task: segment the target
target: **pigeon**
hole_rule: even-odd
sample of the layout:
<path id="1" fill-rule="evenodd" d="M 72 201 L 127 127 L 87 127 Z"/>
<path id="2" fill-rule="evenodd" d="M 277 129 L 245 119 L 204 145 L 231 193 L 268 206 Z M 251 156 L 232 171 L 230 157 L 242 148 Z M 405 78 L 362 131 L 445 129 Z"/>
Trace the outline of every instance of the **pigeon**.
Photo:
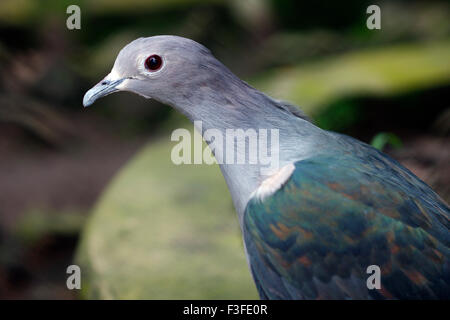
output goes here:
<path id="1" fill-rule="evenodd" d="M 205 134 L 209 129 L 226 136 L 230 129 L 242 132 L 276 132 L 276 136 L 255 145 L 246 140 L 250 135 L 237 137 L 235 141 L 248 142 L 248 148 L 239 148 L 237 143 L 229 149 L 243 157 L 245 161 L 218 161 L 232 198 L 238 216 L 248 265 L 261 299 L 450 299 L 449 206 L 430 187 L 397 161 L 367 144 L 348 136 L 319 128 L 296 106 L 273 98 L 259 91 L 240 79 L 225 66 L 204 46 L 192 40 L 176 36 L 153 36 L 132 41 L 120 51 L 109 74 L 85 94 L 83 103 L 86 108 L 99 98 L 118 91 L 128 91 L 170 106 L 185 115 L 200 131 L 211 148 L 216 139 L 208 139 Z M 248 161 L 264 145 L 277 160 L 276 165 L 270 168 L 261 161 Z M 223 160 L 229 151 L 214 145 L 214 156 Z"/>

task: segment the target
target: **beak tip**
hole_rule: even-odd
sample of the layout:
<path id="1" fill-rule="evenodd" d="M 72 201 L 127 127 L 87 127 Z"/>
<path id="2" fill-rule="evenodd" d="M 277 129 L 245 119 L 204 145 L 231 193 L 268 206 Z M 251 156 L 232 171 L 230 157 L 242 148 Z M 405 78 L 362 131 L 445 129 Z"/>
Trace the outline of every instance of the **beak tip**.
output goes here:
<path id="1" fill-rule="evenodd" d="M 83 107 L 86 108 L 92 105 L 93 104 L 88 101 L 83 100 Z"/>
<path id="2" fill-rule="evenodd" d="M 97 99 L 121 90 L 116 87 L 125 80 L 127 79 L 123 78 L 119 78 L 121 79 L 113 80 L 104 80 L 96 85 L 94 87 L 87 91 L 83 98 L 83 105 L 84 107 L 88 107 L 94 103 Z M 109 77 L 108 75 L 107 78 Z"/>
<path id="3" fill-rule="evenodd" d="M 90 106 L 92 104 L 87 101 L 84 101 L 83 99 L 83 103 L 82 103 L 84 108 L 86 108 Z"/>
<path id="4" fill-rule="evenodd" d="M 85 108 L 91 106 L 95 101 L 96 100 L 94 96 L 91 91 L 90 89 L 84 96 L 83 99 L 83 103 L 82 103 Z"/>

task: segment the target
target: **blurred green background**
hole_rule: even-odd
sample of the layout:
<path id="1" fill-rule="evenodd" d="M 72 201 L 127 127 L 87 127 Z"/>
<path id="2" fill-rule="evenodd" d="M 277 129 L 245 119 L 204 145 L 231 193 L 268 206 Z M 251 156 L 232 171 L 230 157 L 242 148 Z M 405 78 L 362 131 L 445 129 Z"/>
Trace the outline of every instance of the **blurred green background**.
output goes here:
<path id="1" fill-rule="evenodd" d="M 117 54 L 124 45 L 138 37 L 167 34 L 189 37 L 205 45 L 237 75 L 276 98 L 290 101 L 300 106 L 320 127 L 349 134 L 391 154 L 429 184 L 448 202 L 450 198 L 450 6 L 448 1 L 304 1 L 270 0 L 225 1 L 179 0 L 100 0 L 95 1 L 1 0 L 0 5 L 0 299 L 158 298 L 195 299 L 257 298 L 246 263 L 237 218 L 218 166 L 175 166 L 170 161 L 170 132 L 179 127 L 193 128 L 186 120 L 168 107 L 129 93 L 120 93 L 104 98 L 88 109 L 83 109 L 81 103 L 84 92 L 104 77 L 110 70 Z M 71 291 L 66 288 L 66 267 L 74 262 L 82 267 L 82 291 Z M 66 8 L 73 3 L 81 7 L 81 30 L 68 30 Z M 366 9 L 372 3 L 381 7 L 381 30 L 368 30 Z"/>

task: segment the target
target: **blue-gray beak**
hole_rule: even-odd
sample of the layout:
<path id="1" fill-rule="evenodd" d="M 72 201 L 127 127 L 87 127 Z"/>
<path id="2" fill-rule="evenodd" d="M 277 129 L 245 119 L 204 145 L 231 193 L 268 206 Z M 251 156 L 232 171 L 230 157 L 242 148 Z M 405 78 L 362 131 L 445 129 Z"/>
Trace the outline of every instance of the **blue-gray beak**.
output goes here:
<path id="1" fill-rule="evenodd" d="M 118 91 L 120 90 L 116 87 L 126 79 L 127 78 L 123 78 L 115 80 L 107 80 L 107 78 L 106 78 L 100 82 L 92 88 L 86 92 L 83 99 L 83 103 L 84 107 L 87 107 L 93 104 L 97 99 Z"/>

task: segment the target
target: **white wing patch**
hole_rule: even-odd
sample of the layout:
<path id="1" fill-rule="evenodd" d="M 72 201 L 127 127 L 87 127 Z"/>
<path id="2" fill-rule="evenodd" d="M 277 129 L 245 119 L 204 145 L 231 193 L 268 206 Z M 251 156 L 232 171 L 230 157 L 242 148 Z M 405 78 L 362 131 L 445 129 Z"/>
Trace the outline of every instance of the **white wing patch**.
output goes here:
<path id="1" fill-rule="evenodd" d="M 286 165 L 280 169 L 268 178 L 262 181 L 261 185 L 254 191 L 254 196 L 262 200 L 268 196 L 272 195 L 284 185 L 291 176 L 295 169 L 294 163 L 291 163 Z"/>

